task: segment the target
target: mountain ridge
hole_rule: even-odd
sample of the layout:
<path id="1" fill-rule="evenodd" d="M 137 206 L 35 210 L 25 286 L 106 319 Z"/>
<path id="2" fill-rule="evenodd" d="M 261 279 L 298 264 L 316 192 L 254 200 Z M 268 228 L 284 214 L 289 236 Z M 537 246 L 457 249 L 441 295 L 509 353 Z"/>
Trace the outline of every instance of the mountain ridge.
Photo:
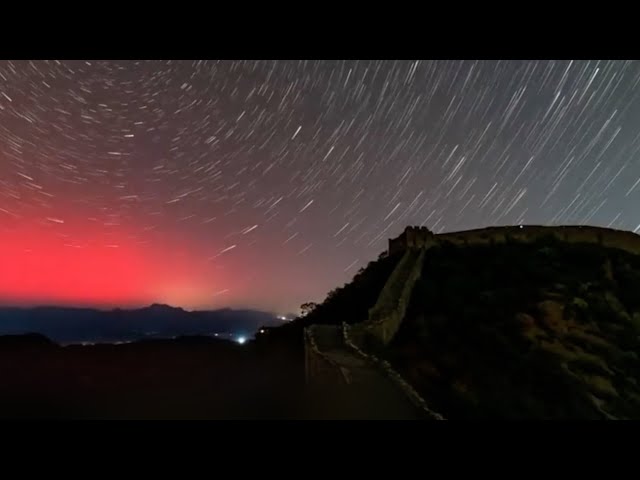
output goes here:
<path id="1" fill-rule="evenodd" d="M 225 308 L 216 310 L 187 311 L 179 307 L 159 304 L 153 304 L 144 308 L 102 310 L 90 308 L 80 308 L 57 306 L 19 307 L 0 307 L 0 335 L 14 335 L 37 332 L 46 336 L 55 341 L 64 343 L 90 341 L 129 341 L 152 337 L 157 338 L 184 335 L 211 335 L 216 334 L 251 335 L 263 325 L 278 325 L 282 323 L 273 313 L 258 310 Z"/>

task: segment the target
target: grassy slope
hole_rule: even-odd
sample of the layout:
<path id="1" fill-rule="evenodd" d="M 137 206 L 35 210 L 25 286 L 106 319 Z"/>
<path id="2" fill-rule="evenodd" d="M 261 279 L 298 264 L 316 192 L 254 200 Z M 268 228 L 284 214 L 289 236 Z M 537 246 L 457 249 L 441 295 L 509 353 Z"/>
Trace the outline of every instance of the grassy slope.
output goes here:
<path id="1" fill-rule="evenodd" d="M 640 257 L 593 245 L 563 244 L 549 239 L 533 245 L 511 244 L 496 246 L 459 247 L 447 246 L 427 252 L 422 279 L 415 286 L 410 307 L 402 327 L 387 352 L 389 358 L 435 409 L 452 418 L 640 418 L 640 363 L 637 352 L 640 346 Z"/>

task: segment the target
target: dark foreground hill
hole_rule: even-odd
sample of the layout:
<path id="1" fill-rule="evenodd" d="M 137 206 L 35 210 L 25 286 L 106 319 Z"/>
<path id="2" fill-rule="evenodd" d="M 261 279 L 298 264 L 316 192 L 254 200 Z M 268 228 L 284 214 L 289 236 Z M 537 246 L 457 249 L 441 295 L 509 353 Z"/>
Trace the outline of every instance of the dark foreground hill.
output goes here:
<path id="1" fill-rule="evenodd" d="M 300 410 L 303 405 L 301 363 L 290 360 L 286 350 L 267 353 L 251 342 L 243 345 L 233 342 L 205 337 L 186 337 L 170 340 L 151 340 L 118 345 L 60 346 L 40 335 L 0 336 L 0 418 L 22 419 L 249 419 L 298 418 L 305 415 Z"/>
<path id="2" fill-rule="evenodd" d="M 409 307 L 401 327 L 384 354 L 435 409 L 449 418 L 640 418 L 640 256 L 591 244 L 567 244 L 551 238 L 531 244 L 508 243 L 503 245 L 463 246 L 444 245 L 427 251 L 421 277 L 414 287 Z"/>

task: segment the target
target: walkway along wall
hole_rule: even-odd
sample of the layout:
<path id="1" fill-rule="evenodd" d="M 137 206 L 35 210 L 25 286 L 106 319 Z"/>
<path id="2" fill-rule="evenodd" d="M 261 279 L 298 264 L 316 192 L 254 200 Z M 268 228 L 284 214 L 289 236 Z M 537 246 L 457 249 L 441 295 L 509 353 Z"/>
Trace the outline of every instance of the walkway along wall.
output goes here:
<path id="1" fill-rule="evenodd" d="M 307 385 L 333 385 L 337 383 L 349 383 L 343 370 L 327 356 L 320 351 L 315 342 L 313 334 L 314 325 L 304 329 L 305 376 Z"/>
<path id="2" fill-rule="evenodd" d="M 379 358 L 372 354 L 368 354 L 358 347 L 351 337 L 350 332 L 352 328 L 347 324 L 343 322 L 342 328 L 345 344 L 363 358 L 384 372 L 384 373 L 403 393 L 415 406 L 425 414 L 427 418 L 438 420 L 446 420 L 442 415 L 430 409 L 425 401 L 409 383 L 403 379 L 401 375 L 393 369 L 391 365 L 386 361 Z"/>

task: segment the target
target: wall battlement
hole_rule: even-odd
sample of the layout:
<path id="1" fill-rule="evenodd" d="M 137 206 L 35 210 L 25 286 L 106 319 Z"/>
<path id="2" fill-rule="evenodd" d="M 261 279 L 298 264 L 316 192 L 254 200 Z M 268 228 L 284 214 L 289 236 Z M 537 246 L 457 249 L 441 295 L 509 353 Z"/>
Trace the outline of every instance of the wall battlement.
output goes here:
<path id="1" fill-rule="evenodd" d="M 520 226 L 490 227 L 472 230 L 439 234 L 435 234 L 425 227 L 407 227 L 401 235 L 396 238 L 389 240 L 389 255 L 408 250 L 428 248 L 435 245 L 450 243 L 456 245 L 482 245 L 497 244 L 512 241 L 527 243 L 551 236 L 561 241 L 571 243 L 591 243 L 622 250 L 635 254 L 640 254 L 640 235 L 631 232 L 591 226 L 547 226 L 524 225 Z"/>

